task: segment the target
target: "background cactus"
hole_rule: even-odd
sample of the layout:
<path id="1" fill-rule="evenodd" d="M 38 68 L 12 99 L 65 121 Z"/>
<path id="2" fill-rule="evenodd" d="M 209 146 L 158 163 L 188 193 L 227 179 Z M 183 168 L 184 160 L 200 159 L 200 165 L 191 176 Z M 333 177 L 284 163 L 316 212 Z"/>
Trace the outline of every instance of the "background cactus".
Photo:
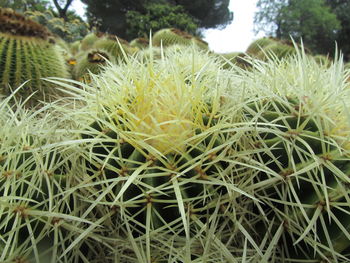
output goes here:
<path id="1" fill-rule="evenodd" d="M 172 28 L 165 28 L 167 29 L 162 29 L 156 32 L 152 37 L 152 44 L 155 46 L 160 46 L 162 43 L 162 46 L 166 47 L 167 46 L 176 44 L 189 46 L 193 44 L 193 36 L 189 34 L 178 29 Z"/>
<path id="2" fill-rule="evenodd" d="M 2 63 L 0 67 L 1 85 L 1 93 L 7 96 L 20 85 L 26 81 L 31 80 L 16 94 L 25 99 L 36 92 L 33 96 L 33 101 L 43 99 L 48 99 L 58 93 L 53 86 L 51 86 L 40 79 L 46 77 L 69 77 L 64 59 L 57 46 L 52 43 L 51 34 L 43 27 L 35 22 L 27 19 L 23 16 L 7 9 L 0 9 L 0 59 Z"/>
<path id="3" fill-rule="evenodd" d="M 249 55 L 255 55 L 257 54 L 268 45 L 276 43 L 277 41 L 276 39 L 267 37 L 263 37 L 263 38 L 258 39 L 252 42 L 248 47 L 246 51 Z"/>
<path id="4" fill-rule="evenodd" d="M 145 38 L 140 38 L 142 37 L 134 39 L 131 42 L 130 40 L 130 45 L 131 47 L 135 47 L 139 49 L 143 49 L 149 47 L 149 40 Z"/>
<path id="5" fill-rule="evenodd" d="M 130 55 L 136 52 L 137 52 L 138 48 L 130 47 L 129 43 L 125 40 L 112 35 L 105 35 L 96 41 L 93 46 L 96 49 L 105 50 L 117 61 L 121 61 L 124 59 L 125 55 Z"/>
<path id="6" fill-rule="evenodd" d="M 83 80 L 89 82 L 90 80 L 89 74 L 92 73 L 92 74 L 96 74 L 100 73 L 103 69 L 103 66 L 107 65 L 108 61 L 110 62 L 108 63 L 115 63 L 115 59 L 114 58 L 109 52 L 102 50 L 96 50 L 92 49 L 81 53 L 77 55 L 77 57 L 76 64 L 74 64 L 73 69 L 73 74 L 75 79 L 79 80 Z"/>
<path id="7" fill-rule="evenodd" d="M 99 39 L 99 35 L 96 33 L 92 32 L 88 34 L 87 34 L 81 41 L 79 49 L 82 50 L 87 50 L 92 48 L 96 40 L 97 41 Z"/>

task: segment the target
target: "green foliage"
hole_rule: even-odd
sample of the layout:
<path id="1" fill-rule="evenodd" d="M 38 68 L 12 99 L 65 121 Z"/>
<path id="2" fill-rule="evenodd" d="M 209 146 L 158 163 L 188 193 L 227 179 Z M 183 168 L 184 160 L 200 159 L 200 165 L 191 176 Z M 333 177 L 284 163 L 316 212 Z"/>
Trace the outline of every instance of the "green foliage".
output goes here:
<path id="1" fill-rule="evenodd" d="M 127 27 L 126 32 L 129 37 L 147 37 L 148 32 L 155 32 L 161 29 L 165 28 L 174 27 L 187 32 L 191 34 L 196 34 L 198 26 L 192 17 L 186 14 L 185 10 L 181 5 L 176 6 L 166 3 L 154 3 L 146 6 L 144 12 L 134 11 L 128 11 L 126 14 L 126 21 Z"/>
<path id="2" fill-rule="evenodd" d="M 134 0 L 130 1 L 114 0 L 104 0 L 102 1 L 86 0 L 81 1 L 87 5 L 87 16 L 90 24 L 97 26 L 100 31 L 115 34 L 125 39 L 130 40 L 136 37 L 140 36 L 144 37 L 144 34 L 149 34 L 149 29 L 157 30 L 166 27 L 177 27 L 181 29 L 187 30 L 191 33 L 194 33 L 198 26 L 203 27 L 215 27 L 229 23 L 233 18 L 232 13 L 228 8 L 229 0 L 221 0 L 209 1 L 205 0 L 187 1 L 146 0 Z"/>
<path id="3" fill-rule="evenodd" d="M 209 28 L 213 28 L 220 27 L 222 28 L 232 22 L 233 18 L 233 12 L 229 10 L 229 6 L 230 0 L 210 0 L 212 1 L 204 0 L 178 0 L 174 2 L 178 5 L 182 5 L 186 9 L 189 14 L 195 18 L 199 23 L 199 27 Z M 166 2 L 172 2 L 171 0 Z"/>
<path id="4" fill-rule="evenodd" d="M 24 0 L 26 1 L 20 0 L 0 0 L 0 7 L 5 8 L 10 8 L 18 12 L 23 12 L 31 10 L 34 11 L 38 11 L 43 12 L 49 8 L 50 6 L 50 1 L 48 0 Z"/>
<path id="5" fill-rule="evenodd" d="M 68 16 L 66 21 L 65 19 L 56 17 L 51 11 L 40 12 L 38 11 L 28 11 L 24 13 L 27 17 L 43 25 L 49 29 L 52 33 L 60 37 L 68 42 L 73 42 L 77 40 L 81 40 L 88 33 L 89 29 L 89 25 L 80 18 L 74 15 Z"/>
<path id="6" fill-rule="evenodd" d="M 337 32 L 340 28 L 340 23 L 336 16 L 326 4 L 324 0 L 296 1 L 291 0 L 289 1 L 276 0 L 272 1 L 260 0 L 257 4 L 259 9 L 255 16 L 255 22 L 257 30 L 262 30 L 280 39 L 289 39 L 292 37 L 298 41 L 301 37 L 306 47 L 307 47 L 316 53 L 332 53 L 334 49 L 334 41 L 336 40 Z"/>
<path id="7" fill-rule="evenodd" d="M 338 31 L 336 40 L 339 48 L 342 52 L 344 55 L 346 61 L 350 61 L 350 3 L 349 1 L 339 0 L 326 0 L 327 4 L 330 6 L 332 11 L 336 14 L 337 18 L 340 22 L 342 28 Z"/>

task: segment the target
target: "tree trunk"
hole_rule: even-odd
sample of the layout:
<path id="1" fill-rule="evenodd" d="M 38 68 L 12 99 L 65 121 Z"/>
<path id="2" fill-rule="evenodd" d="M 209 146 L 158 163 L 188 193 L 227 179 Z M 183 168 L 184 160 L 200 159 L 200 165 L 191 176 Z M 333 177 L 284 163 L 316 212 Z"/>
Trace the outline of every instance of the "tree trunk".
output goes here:
<path id="1" fill-rule="evenodd" d="M 73 1 L 74 0 L 67 0 L 65 6 L 62 8 L 58 2 L 58 0 L 53 0 L 55 6 L 58 12 L 60 17 L 64 19 L 66 22 L 67 18 L 67 12 L 69 7 Z"/>

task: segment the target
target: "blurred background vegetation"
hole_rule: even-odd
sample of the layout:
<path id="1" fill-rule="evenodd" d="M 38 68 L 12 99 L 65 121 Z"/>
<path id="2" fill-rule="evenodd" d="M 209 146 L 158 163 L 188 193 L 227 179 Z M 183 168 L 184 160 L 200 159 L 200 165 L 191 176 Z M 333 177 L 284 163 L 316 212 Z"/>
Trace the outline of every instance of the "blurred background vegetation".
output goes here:
<path id="1" fill-rule="evenodd" d="M 200 36 L 204 29 L 213 28 L 223 28 L 234 21 L 233 12 L 229 10 L 230 0 L 98 0 L 81 0 L 86 6 L 86 21 L 77 15 L 71 7 L 72 2 L 76 0 L 0 0 L 0 7 L 8 7 L 20 12 L 24 12 L 39 22 L 45 25 L 52 31 L 67 41 L 71 42 L 81 39 L 88 31 L 94 29 L 101 32 L 105 32 L 116 35 L 127 40 L 131 40 L 138 37 L 148 37 L 150 31 L 155 32 L 163 28 L 177 28 L 193 35 Z M 257 0 L 257 6 L 258 10 L 255 15 L 255 32 L 263 31 L 266 35 L 283 40 L 294 38 L 297 42 L 302 38 L 304 45 L 313 53 L 333 56 L 336 45 L 344 54 L 345 60 L 350 60 L 350 0 Z M 239 36 L 227 36 L 236 38 L 239 42 Z"/>

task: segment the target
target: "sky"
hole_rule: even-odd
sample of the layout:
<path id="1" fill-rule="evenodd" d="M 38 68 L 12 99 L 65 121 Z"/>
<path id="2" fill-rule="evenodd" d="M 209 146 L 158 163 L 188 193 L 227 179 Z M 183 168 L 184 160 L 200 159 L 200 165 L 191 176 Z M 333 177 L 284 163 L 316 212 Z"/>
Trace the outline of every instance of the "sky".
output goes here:
<path id="1" fill-rule="evenodd" d="M 256 4 L 257 0 L 230 0 L 229 8 L 234 12 L 234 18 L 232 23 L 225 28 L 221 30 L 215 29 L 209 29 L 204 32 L 204 40 L 209 43 L 209 48 L 214 51 L 220 53 L 225 53 L 241 51 L 245 51 L 248 46 L 253 40 L 263 36 L 262 32 L 257 35 L 255 35 L 253 31 L 253 25 L 254 13 L 256 10 Z M 74 0 L 71 8 L 75 10 L 79 15 L 84 16 L 84 5 L 78 0 Z"/>

